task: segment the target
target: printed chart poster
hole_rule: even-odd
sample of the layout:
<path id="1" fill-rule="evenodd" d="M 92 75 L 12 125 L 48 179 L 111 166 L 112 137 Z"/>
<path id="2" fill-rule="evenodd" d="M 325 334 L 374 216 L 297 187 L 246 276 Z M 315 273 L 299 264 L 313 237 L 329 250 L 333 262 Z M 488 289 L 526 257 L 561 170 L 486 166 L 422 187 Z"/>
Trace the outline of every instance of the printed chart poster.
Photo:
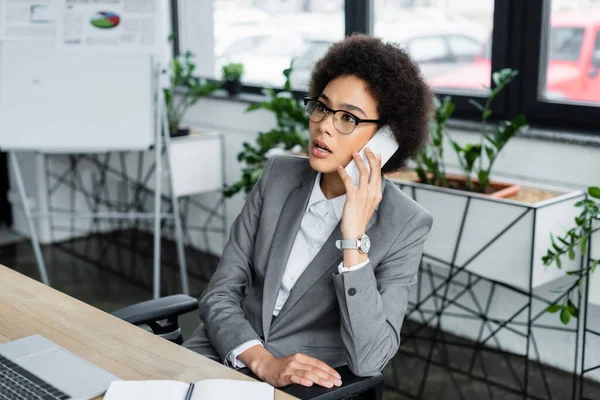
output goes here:
<path id="1" fill-rule="evenodd" d="M 54 37 L 55 19 L 55 13 L 50 0 L 0 0 L 0 40 L 13 40 L 46 39 Z"/>
<path id="2" fill-rule="evenodd" d="M 58 51 L 99 51 L 136 53 L 156 53 L 158 47 L 157 37 L 160 27 L 159 9 L 158 0 L 59 0 L 57 14 L 56 40 Z"/>

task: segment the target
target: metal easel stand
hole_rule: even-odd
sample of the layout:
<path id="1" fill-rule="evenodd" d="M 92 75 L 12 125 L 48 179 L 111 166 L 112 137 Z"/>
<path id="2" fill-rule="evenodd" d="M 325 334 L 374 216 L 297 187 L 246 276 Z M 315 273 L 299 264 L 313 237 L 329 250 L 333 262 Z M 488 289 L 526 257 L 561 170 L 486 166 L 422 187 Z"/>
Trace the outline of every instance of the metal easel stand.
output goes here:
<path id="1" fill-rule="evenodd" d="M 154 208 L 153 212 L 145 212 L 129 211 L 122 212 L 118 211 L 98 212 L 99 206 L 108 206 L 112 204 L 101 204 L 99 197 L 95 196 L 94 201 L 87 202 L 91 211 L 73 211 L 75 188 L 72 188 L 72 195 L 71 209 L 67 211 L 33 212 L 28 201 L 16 151 L 10 151 L 10 160 L 29 229 L 40 276 L 42 282 L 47 285 L 51 285 L 42 253 L 35 219 L 91 219 L 96 226 L 99 220 L 131 221 L 138 220 L 153 220 L 153 233 L 154 237 L 153 252 L 153 298 L 160 298 L 161 284 L 161 234 L 162 222 L 166 220 L 173 220 L 181 282 L 181 291 L 185 294 L 189 294 L 189 286 L 184 247 L 184 239 L 178 199 L 174 192 L 170 164 L 170 141 L 164 94 L 159 87 L 156 94 L 155 144 L 154 148 L 155 160 L 155 171 Z M 172 213 L 161 213 L 161 205 L 163 198 L 162 190 L 163 152 L 165 156 L 168 180 L 171 190 L 170 200 Z M 78 182 L 82 187 L 81 177 L 77 177 Z M 65 179 L 61 177 L 58 182 Z M 53 190 L 48 188 L 49 193 Z"/>

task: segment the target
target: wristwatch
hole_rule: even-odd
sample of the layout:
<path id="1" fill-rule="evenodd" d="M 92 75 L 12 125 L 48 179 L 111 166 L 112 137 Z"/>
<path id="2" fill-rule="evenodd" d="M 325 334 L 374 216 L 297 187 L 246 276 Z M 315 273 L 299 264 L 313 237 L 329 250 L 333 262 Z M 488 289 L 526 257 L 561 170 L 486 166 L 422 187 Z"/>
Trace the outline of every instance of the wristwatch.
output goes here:
<path id="1" fill-rule="evenodd" d="M 370 238 L 365 234 L 361 234 L 358 238 L 352 239 L 337 240 L 335 244 L 337 248 L 341 250 L 348 249 L 356 249 L 362 254 L 366 254 L 370 251 L 371 243 Z"/>

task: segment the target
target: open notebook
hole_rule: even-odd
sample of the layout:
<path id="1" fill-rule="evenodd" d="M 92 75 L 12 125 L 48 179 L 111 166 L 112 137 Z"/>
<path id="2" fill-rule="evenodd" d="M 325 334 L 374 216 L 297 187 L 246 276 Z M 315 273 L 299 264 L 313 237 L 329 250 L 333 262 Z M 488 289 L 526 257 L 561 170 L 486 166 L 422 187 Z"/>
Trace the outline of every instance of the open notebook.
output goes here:
<path id="1" fill-rule="evenodd" d="M 274 388 L 266 383 L 223 379 L 209 379 L 190 384 L 176 381 L 159 380 L 151 381 L 118 381 L 112 382 L 103 400 L 134 400 L 138 399 L 151 400 L 163 400 L 167 399 L 180 400 L 230 399 L 243 400 L 274 400 Z"/>

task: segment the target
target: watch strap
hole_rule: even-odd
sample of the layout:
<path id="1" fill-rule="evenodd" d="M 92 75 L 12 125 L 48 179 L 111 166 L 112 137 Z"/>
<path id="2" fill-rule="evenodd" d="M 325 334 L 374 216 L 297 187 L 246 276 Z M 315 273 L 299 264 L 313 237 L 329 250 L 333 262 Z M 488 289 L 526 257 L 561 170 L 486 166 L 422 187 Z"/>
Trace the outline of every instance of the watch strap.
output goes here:
<path id="1" fill-rule="evenodd" d="M 359 239 L 354 238 L 356 239 L 349 239 L 337 240 L 336 243 L 336 247 L 341 250 L 346 249 L 358 249 L 359 247 Z"/>

